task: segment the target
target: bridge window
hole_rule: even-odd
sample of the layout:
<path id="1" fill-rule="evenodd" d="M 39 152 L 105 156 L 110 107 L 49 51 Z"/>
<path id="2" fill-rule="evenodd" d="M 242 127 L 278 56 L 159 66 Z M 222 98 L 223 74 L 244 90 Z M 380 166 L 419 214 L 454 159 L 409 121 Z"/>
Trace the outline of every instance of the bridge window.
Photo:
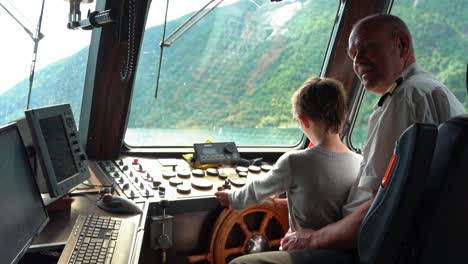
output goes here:
<path id="1" fill-rule="evenodd" d="M 438 0 L 395 0 L 392 10 L 392 14 L 396 15 L 404 20 L 412 33 L 417 63 L 426 70 L 436 75 L 455 95 L 465 106 L 465 110 L 468 110 L 468 103 L 467 88 L 465 82 L 465 77 L 468 49 L 468 21 L 465 16 L 468 12 L 468 6 L 465 0 L 455 0 L 442 2 Z M 367 121 L 373 106 L 379 100 L 375 94 L 366 92 L 358 118 L 354 130 L 352 137 L 353 147 L 362 148 L 366 138 L 367 126 Z"/>
<path id="2" fill-rule="evenodd" d="M 297 121 L 292 118 L 290 100 L 292 94 L 310 75 L 319 75 L 337 12 L 339 1 L 315 0 L 272 2 L 268 0 L 225 0 L 196 24 L 174 40 L 169 39 L 163 52 L 159 81 L 157 81 L 160 56 L 160 48 L 167 0 L 153 0 L 149 13 L 138 64 L 125 141 L 129 146 L 190 146 L 195 142 L 216 141 L 234 141 L 239 146 L 296 146 L 304 138 Z M 166 39 L 185 21 L 210 1 L 170 0 L 167 15 Z M 157 82 L 158 88 L 156 100 L 155 93 Z M 214 1 L 206 10 L 218 2 Z"/>
<path id="3" fill-rule="evenodd" d="M 28 97 L 30 73 L 35 42 L 38 43 L 35 71 L 29 107 L 34 108 L 53 104 L 70 103 L 77 122 L 80 114 L 88 53 L 88 48 L 91 37 L 91 31 L 71 30 L 67 28 L 69 5 L 68 1 L 45 2 L 41 30 L 43 38 L 37 37 L 36 30 L 40 15 L 42 0 L 16 1 L 6 0 L 0 2 L 0 32 L 1 38 L 0 49 L 0 126 L 24 116 Z M 86 14 L 87 9 L 95 10 L 95 4 L 82 4 L 82 13 Z"/>

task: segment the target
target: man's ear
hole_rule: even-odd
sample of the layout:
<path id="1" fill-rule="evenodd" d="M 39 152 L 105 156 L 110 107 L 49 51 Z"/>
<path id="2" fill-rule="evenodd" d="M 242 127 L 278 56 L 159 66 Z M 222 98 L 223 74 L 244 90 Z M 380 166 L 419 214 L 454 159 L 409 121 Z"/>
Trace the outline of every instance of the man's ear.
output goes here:
<path id="1" fill-rule="evenodd" d="M 407 34 L 403 33 L 400 33 L 398 36 L 398 47 L 400 54 L 400 55 L 402 58 L 406 58 L 408 56 L 410 49 L 411 44 L 410 42 L 410 38 Z"/>
<path id="2" fill-rule="evenodd" d="M 310 126 L 310 122 L 308 118 L 306 116 L 302 115 L 298 115 L 298 119 L 300 120 L 301 124 L 304 128 L 309 128 Z"/>

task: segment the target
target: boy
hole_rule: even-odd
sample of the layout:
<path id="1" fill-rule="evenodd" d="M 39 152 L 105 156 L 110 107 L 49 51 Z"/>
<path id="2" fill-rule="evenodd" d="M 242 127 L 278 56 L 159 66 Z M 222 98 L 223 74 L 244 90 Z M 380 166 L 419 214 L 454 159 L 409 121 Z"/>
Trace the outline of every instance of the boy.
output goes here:
<path id="1" fill-rule="evenodd" d="M 223 206 L 231 206 L 236 209 L 241 209 L 253 204 L 260 203 L 266 198 L 274 194 L 287 193 L 290 232 L 300 231 L 302 228 L 317 229 L 342 218 L 341 209 L 346 201 L 350 187 L 356 179 L 362 158 L 361 156 L 351 151 L 344 145 L 339 136 L 346 118 L 346 102 L 344 89 L 341 83 L 331 79 L 314 77 L 309 79 L 292 95 L 292 109 L 294 117 L 298 119 L 301 125 L 301 129 L 310 141 L 314 142 L 314 146 L 307 149 L 289 151 L 280 157 L 271 171 L 263 176 L 255 178 L 241 189 L 233 191 L 222 191 L 214 193 L 216 197 Z"/>

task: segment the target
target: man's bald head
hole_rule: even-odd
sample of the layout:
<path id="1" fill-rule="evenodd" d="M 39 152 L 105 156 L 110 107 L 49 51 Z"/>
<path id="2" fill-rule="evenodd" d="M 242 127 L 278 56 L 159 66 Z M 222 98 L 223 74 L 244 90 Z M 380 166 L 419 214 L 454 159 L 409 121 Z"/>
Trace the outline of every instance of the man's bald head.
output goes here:
<path id="1" fill-rule="evenodd" d="M 412 45 L 411 35 L 409 30 L 404 21 L 398 17 L 393 15 L 387 14 L 373 14 L 375 15 L 370 15 L 358 21 L 353 27 L 353 31 L 358 30 L 365 27 L 367 28 L 371 28 L 374 30 L 381 29 L 392 37 L 396 37 L 400 34 L 404 34 L 408 36 Z"/>
<path id="2" fill-rule="evenodd" d="M 353 62 L 353 68 L 355 72 L 360 79 L 362 84 L 370 91 L 380 94 L 385 93 L 390 85 L 400 76 L 405 69 L 415 62 L 411 36 L 407 27 L 401 19 L 392 15 L 382 14 L 377 14 L 363 18 L 355 24 L 349 38 L 348 47 L 348 54 Z"/>

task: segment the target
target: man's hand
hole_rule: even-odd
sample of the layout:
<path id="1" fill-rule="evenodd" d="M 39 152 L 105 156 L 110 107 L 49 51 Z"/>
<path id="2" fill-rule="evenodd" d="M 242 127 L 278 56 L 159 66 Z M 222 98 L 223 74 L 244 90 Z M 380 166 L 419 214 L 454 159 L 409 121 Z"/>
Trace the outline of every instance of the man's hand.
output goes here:
<path id="1" fill-rule="evenodd" d="M 289 231 L 281 241 L 281 246 L 282 250 L 292 250 L 310 248 L 318 248 L 318 245 L 316 237 L 316 231 L 311 229 L 309 229 L 305 231 L 301 231 L 293 232 Z"/>
<path id="2" fill-rule="evenodd" d="M 273 201 L 275 205 L 280 206 L 286 206 L 287 208 L 288 204 L 287 198 L 273 198 Z"/>
<path id="3" fill-rule="evenodd" d="M 216 199 L 219 201 L 221 205 L 225 207 L 229 207 L 230 206 L 230 202 L 228 198 L 228 194 L 227 191 L 219 191 L 215 193 Z"/>
<path id="4" fill-rule="evenodd" d="M 342 219 L 317 230 L 307 229 L 295 232 L 288 232 L 282 240 L 281 245 L 282 250 L 288 250 L 310 248 L 352 248 L 356 247 L 357 238 L 358 236 L 359 228 L 368 210 L 372 203 L 373 198 L 356 208 L 356 210 Z"/>
<path id="5" fill-rule="evenodd" d="M 274 207 L 286 207 L 287 209 L 288 203 L 286 198 L 282 198 L 271 197 L 267 198 L 261 203 L 267 205 Z"/>

